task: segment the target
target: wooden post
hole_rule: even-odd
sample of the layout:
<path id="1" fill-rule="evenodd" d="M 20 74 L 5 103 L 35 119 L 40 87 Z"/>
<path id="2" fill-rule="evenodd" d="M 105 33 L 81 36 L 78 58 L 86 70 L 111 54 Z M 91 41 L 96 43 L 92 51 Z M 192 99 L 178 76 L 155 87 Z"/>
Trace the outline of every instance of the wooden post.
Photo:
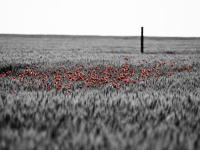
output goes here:
<path id="1" fill-rule="evenodd" d="M 143 33 L 143 27 L 141 27 L 141 53 L 143 53 L 144 45 L 143 47 L 144 42 Z"/>

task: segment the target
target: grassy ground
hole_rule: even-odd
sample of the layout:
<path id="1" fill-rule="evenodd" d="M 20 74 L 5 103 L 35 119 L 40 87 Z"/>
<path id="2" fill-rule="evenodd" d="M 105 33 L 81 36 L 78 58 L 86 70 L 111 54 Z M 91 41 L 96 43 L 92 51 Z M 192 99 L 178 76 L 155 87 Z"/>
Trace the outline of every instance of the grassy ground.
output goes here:
<path id="1" fill-rule="evenodd" d="M 61 36 L 5 36 L 0 35 L 0 74 L 4 74 L 0 79 L 0 149 L 17 149 L 21 150 L 34 149 L 88 149 L 86 150 L 101 149 L 115 150 L 128 149 L 141 150 L 196 149 L 200 149 L 200 114 L 199 110 L 200 102 L 200 39 L 196 38 L 164 38 L 146 37 L 144 42 L 145 46 L 145 54 L 140 54 L 140 44 L 139 37 L 91 37 Z M 106 76 L 102 73 L 106 71 L 113 77 L 106 79 L 110 82 L 101 85 L 94 83 L 90 87 L 86 87 L 86 81 L 70 81 L 66 74 L 66 71 L 75 73 L 72 68 L 83 72 L 83 77 L 88 78 L 96 75 L 89 73 L 89 70 L 97 71 L 96 77 Z M 123 68 L 128 68 L 137 72 L 132 77 L 129 71 L 125 72 L 125 79 L 117 81 L 119 89 L 114 88 L 114 75 L 112 71 L 115 65 L 118 70 L 117 76 L 122 73 Z M 54 71 L 58 71 L 60 80 L 59 83 L 63 86 L 57 90 L 54 82 L 56 78 Z M 153 69 L 146 76 L 140 73 L 140 69 L 151 70 L 154 65 L 159 71 L 158 75 Z M 124 80 L 130 75 L 130 83 L 125 84 Z M 84 68 L 76 68 L 77 64 L 84 64 Z M 45 83 L 53 88 L 50 90 L 44 87 Z M 167 64 L 159 66 L 159 62 L 166 62 Z M 31 75 L 30 72 L 38 72 L 36 76 Z M 18 75 L 23 73 L 27 75 L 20 78 Z M 47 79 L 47 69 L 51 70 Z M 66 87 L 64 85 L 69 82 L 72 83 Z M 31 66 L 37 66 L 36 71 Z M 111 65 L 111 70 L 105 69 Z M 7 71 L 11 71 L 11 74 L 6 74 Z M 60 78 L 64 74 L 66 78 Z M 63 70 L 59 71 L 61 65 Z M 123 59 L 128 56 L 128 60 Z M 27 65 L 29 69 L 24 69 Z M 185 69 L 189 65 L 190 69 Z M 145 81 L 140 80 L 145 77 Z M 96 70 L 97 65 L 100 69 Z M 43 77 L 46 81 L 42 82 Z M 41 85 L 37 86 L 38 81 Z M 80 85 L 84 86 L 80 89 Z M 132 82 L 136 80 L 135 84 Z"/>

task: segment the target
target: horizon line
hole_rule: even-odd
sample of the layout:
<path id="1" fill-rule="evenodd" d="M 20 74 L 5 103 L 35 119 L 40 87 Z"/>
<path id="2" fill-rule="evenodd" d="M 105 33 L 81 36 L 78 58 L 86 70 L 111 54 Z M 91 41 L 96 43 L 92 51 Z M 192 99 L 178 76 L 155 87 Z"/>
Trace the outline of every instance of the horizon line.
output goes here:
<path id="1" fill-rule="evenodd" d="M 133 36 L 129 35 L 78 35 L 68 34 L 70 35 L 66 34 L 26 34 L 10 33 L 0 33 L 0 36 L 73 36 L 82 37 L 80 36 L 85 37 L 142 37 L 139 35 L 131 35 Z M 145 36 L 144 34 L 144 37 L 153 37 L 168 38 L 200 38 L 200 35 L 199 37 L 193 36 L 151 36 L 147 35 Z"/>

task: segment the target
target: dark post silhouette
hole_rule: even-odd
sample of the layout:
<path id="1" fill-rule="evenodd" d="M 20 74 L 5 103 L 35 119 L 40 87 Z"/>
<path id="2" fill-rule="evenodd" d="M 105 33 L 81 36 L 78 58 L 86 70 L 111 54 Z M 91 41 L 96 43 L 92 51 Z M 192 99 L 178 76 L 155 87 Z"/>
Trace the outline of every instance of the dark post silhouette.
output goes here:
<path id="1" fill-rule="evenodd" d="M 143 47 L 144 42 L 143 31 L 143 27 L 141 27 L 141 53 L 143 53 L 144 45 Z"/>

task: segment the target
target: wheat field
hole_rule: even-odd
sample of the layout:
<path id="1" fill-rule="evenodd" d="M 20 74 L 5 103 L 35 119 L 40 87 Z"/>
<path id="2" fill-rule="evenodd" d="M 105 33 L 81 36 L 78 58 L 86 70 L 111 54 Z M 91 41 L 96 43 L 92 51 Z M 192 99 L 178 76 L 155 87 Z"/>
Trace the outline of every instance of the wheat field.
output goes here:
<path id="1" fill-rule="evenodd" d="M 144 37 L 144 54 L 140 54 L 140 37 L 121 37 L 75 36 L 33 35 L 0 35 L 0 149 L 5 150 L 9 149 L 14 150 L 30 150 L 41 149 L 64 150 L 68 149 L 73 150 L 123 150 L 127 150 L 131 149 L 136 150 L 191 150 L 200 148 L 200 38 L 182 38 Z"/>

